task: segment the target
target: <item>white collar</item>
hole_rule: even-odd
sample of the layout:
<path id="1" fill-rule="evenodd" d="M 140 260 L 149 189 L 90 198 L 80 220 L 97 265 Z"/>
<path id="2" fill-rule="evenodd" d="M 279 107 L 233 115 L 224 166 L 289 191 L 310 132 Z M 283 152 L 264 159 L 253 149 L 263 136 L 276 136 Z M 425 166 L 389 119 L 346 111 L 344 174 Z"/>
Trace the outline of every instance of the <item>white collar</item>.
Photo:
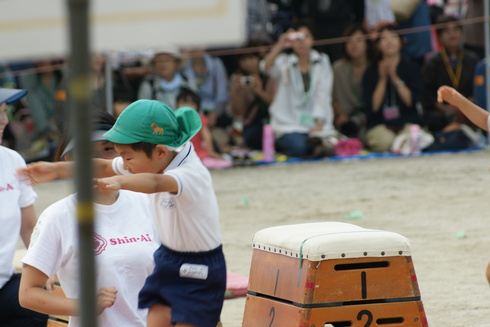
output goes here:
<path id="1" fill-rule="evenodd" d="M 188 142 L 181 146 L 180 149 L 175 157 L 169 164 L 165 169 L 164 172 L 166 172 L 172 169 L 174 169 L 181 165 L 190 154 L 193 148 L 192 144 L 189 140 Z"/>

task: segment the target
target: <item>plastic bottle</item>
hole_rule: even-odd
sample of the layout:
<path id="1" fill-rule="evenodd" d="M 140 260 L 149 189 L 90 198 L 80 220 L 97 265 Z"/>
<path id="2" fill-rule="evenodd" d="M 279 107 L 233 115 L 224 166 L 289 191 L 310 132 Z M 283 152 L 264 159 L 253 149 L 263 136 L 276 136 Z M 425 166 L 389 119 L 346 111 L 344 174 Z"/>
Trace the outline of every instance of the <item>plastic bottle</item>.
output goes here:
<path id="1" fill-rule="evenodd" d="M 410 154 L 413 155 L 420 155 L 421 151 L 420 146 L 420 141 L 421 133 L 420 126 L 416 124 L 414 124 L 410 126 L 410 133 L 409 137 L 410 147 Z"/>
<path id="2" fill-rule="evenodd" d="M 274 135 L 272 127 L 270 124 L 265 124 L 263 127 L 262 149 L 263 153 L 263 161 L 266 162 L 273 162 L 274 160 Z"/>

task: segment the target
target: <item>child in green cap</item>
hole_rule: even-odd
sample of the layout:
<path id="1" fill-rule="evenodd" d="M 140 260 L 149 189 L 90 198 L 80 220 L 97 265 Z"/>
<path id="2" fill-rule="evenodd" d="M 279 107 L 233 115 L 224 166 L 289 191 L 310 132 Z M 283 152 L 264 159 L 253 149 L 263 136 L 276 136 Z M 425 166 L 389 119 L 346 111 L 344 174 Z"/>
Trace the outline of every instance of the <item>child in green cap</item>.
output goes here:
<path id="1" fill-rule="evenodd" d="M 218 206 L 210 174 L 196 154 L 189 140 L 201 129 L 201 121 L 197 112 L 187 106 L 174 111 L 162 102 L 153 100 L 138 100 L 130 105 L 121 113 L 112 129 L 105 133 L 104 137 L 113 143 L 120 156 L 112 160 L 96 159 L 95 164 L 100 179 L 96 179 L 96 186 L 102 190 L 117 190 L 124 189 L 149 194 L 161 245 L 154 254 L 155 270 L 147 279 L 139 295 L 139 308 L 149 308 L 147 326 L 191 326 L 214 327 L 218 324 L 223 304 L 226 282 L 226 268 L 221 241 Z M 72 166 L 62 162 L 50 163 L 35 163 L 18 172 L 20 177 L 33 183 L 60 178 L 70 177 Z"/>

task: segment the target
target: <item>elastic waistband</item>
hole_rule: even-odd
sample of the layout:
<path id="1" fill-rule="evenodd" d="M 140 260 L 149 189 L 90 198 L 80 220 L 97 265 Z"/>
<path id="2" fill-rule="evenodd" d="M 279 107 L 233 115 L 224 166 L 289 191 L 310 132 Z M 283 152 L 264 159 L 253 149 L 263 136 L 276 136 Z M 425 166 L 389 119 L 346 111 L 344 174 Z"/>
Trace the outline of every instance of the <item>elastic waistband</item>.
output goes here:
<path id="1" fill-rule="evenodd" d="M 176 255 L 182 257 L 211 257 L 217 254 L 223 253 L 222 252 L 222 244 L 215 248 L 208 251 L 190 252 L 182 252 L 173 250 L 169 248 L 162 244 L 159 250 L 163 251 L 171 255 Z"/>

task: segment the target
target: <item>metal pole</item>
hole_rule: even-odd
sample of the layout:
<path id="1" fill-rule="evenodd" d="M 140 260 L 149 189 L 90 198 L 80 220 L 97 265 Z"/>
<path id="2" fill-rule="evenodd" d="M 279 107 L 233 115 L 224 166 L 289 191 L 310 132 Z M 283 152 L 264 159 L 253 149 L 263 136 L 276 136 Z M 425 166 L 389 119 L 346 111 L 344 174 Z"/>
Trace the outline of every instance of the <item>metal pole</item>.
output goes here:
<path id="1" fill-rule="evenodd" d="M 486 110 L 489 111 L 490 109 L 490 85 L 489 81 L 490 77 L 490 57 L 489 59 L 490 52 L 490 48 L 489 39 L 490 35 L 488 18 L 489 16 L 489 0 L 484 0 L 484 14 L 483 12 L 485 18 L 484 23 L 484 35 L 485 57 L 485 85 L 486 91 L 485 89 L 486 99 Z M 490 131 L 487 135 L 487 146 L 490 145 Z"/>
<path id="2" fill-rule="evenodd" d="M 110 56 L 109 55 L 105 55 L 105 82 L 105 87 L 106 107 L 106 111 L 111 114 L 113 115 L 114 114 L 113 105 L 113 82 L 112 65 L 112 61 Z"/>
<path id="3" fill-rule="evenodd" d="M 67 0 L 69 15 L 69 35 L 71 72 L 69 80 L 70 114 L 75 127 L 75 139 L 76 143 L 75 152 L 75 179 L 78 197 L 77 212 L 80 262 L 79 269 L 80 289 L 79 308 L 82 327 L 97 327 L 97 315 L 95 283 L 94 245 L 93 232 L 93 222 L 94 218 L 92 181 L 93 177 L 91 135 L 92 123 L 90 77 L 89 20 L 89 0 Z"/>

